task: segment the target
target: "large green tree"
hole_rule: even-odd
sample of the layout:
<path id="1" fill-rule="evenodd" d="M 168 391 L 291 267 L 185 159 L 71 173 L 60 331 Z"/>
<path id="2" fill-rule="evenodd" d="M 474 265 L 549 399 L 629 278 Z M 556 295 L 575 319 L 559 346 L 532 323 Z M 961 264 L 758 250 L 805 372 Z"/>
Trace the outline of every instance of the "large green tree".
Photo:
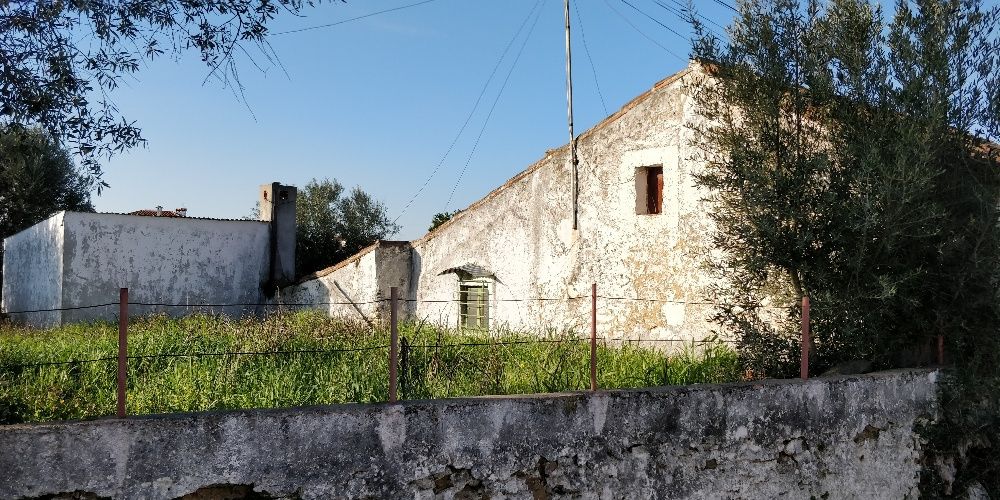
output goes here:
<path id="1" fill-rule="evenodd" d="M 717 320 L 740 333 L 744 356 L 751 368 L 767 374 L 788 373 L 797 359 L 797 305 L 802 294 L 812 297 L 815 369 L 858 357 L 884 367 L 911 364 L 933 335 L 945 335 L 947 353 L 961 375 L 995 385 L 1000 351 L 998 300 L 1000 169 L 995 141 L 1000 140 L 1000 7 L 984 9 L 979 0 L 899 0 L 889 21 L 877 5 L 861 0 L 763 0 L 742 3 L 724 44 L 696 23 L 695 53 L 715 77 L 704 81 L 696 93 L 697 106 L 707 120 L 695 127 L 707 166 L 698 179 L 715 201 L 716 244 L 721 250 L 719 300 L 729 305 L 720 308 Z M 964 392 L 963 416 L 951 422 L 961 428 L 973 413 L 989 426 L 997 424 L 996 394 Z M 979 462 L 997 479 L 997 460 Z M 761 304 L 786 306 L 784 316 Z M 964 442 L 1000 438 L 980 434 Z"/>
<path id="2" fill-rule="evenodd" d="M 124 79 L 138 72 L 142 62 L 166 54 L 178 55 L 189 50 L 196 52 L 207 66 L 209 76 L 241 93 L 236 56 L 256 49 L 268 61 L 276 57 L 267 40 L 269 22 L 283 11 L 296 15 L 314 0 L 98 0 L 76 1 L 54 0 L 0 0 L 0 122 L 39 126 L 69 147 L 96 180 L 100 178 L 102 158 L 144 142 L 137 125 L 121 116 L 108 94 Z"/>
<path id="3" fill-rule="evenodd" d="M 299 274 L 309 274 L 341 261 L 378 240 L 390 237 L 398 232 L 400 228 L 388 218 L 385 206 L 357 187 L 347 192 L 338 181 L 327 179 L 319 180 L 313 179 L 299 191 L 296 206 L 297 239 L 296 252 L 296 269 Z"/>
<path id="4" fill-rule="evenodd" d="M 47 133 L 37 128 L 27 129 L 16 126 L 0 127 L 0 238 L 10 236 L 48 217 L 55 212 L 62 210 L 92 212 L 93 208 L 90 197 L 93 190 L 93 182 L 77 168 L 68 152 L 63 148 Z"/>
<path id="5" fill-rule="evenodd" d="M 0 238 L 6 238 L 62 210 L 92 212 L 93 208 L 90 198 L 94 185 L 92 179 L 79 171 L 68 152 L 63 148 L 48 133 L 36 128 L 26 129 L 19 126 L 2 126 L 0 130 Z M 0 260 L 4 254 L 0 247 Z"/>
<path id="6" fill-rule="evenodd" d="M 428 229 L 429 233 L 433 231 L 445 223 L 449 221 L 456 215 L 462 211 L 460 210 L 456 210 L 452 212 L 442 212 L 434 214 L 432 218 L 431 224 Z"/>

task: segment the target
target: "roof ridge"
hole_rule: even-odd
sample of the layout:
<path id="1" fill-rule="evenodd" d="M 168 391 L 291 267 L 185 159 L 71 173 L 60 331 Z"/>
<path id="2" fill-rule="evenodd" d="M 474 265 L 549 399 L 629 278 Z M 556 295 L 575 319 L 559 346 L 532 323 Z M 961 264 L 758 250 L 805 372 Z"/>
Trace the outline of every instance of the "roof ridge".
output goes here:
<path id="1" fill-rule="evenodd" d="M 487 202 L 501 193 L 514 184 L 541 168 L 550 157 L 558 152 L 567 148 L 570 144 L 565 144 L 546 151 L 544 156 L 530 165 L 524 170 L 516 174 L 500 186 L 494 189 L 459 212 L 433 230 L 427 232 L 423 237 L 407 242 L 414 246 L 431 239 L 457 219 L 461 218 L 473 209 Z M 611 124 L 636 106 L 647 99 L 655 92 L 677 81 L 694 70 L 693 64 L 699 64 L 693 61 L 687 67 L 664 78 L 657 82 L 649 89 L 635 97 L 625 104 L 618 110 L 577 136 L 578 141 L 587 137 Z M 331 274 L 370 252 L 382 244 L 384 240 L 377 241 L 335 264 L 304 276 L 296 281 L 296 285 Z"/>
<path id="2" fill-rule="evenodd" d="M 520 180 L 544 166 L 544 162 L 554 154 L 567 148 L 568 143 L 546 151 L 543 157 L 533 163 L 526 169 L 516 174 L 500 186 L 491 191 L 454 215 L 448 220 L 441 224 L 432 231 L 428 232 L 423 236 L 411 242 L 415 245 L 430 240 L 440 231 L 444 229 L 473 209 L 487 202 Z M 648 90 L 635 97 L 625 104 L 618 110 L 577 136 L 577 141 L 587 138 L 611 124 L 636 106 L 647 99 L 655 92 L 675 82 L 693 71 L 693 62 L 683 69 L 658 81 Z"/>

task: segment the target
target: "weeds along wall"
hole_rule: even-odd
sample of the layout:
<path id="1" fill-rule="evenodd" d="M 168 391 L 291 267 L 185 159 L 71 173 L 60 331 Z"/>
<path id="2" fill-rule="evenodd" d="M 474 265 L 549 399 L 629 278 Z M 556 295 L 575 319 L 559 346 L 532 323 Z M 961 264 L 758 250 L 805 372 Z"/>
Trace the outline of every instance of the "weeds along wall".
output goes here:
<path id="1" fill-rule="evenodd" d="M 236 316 L 255 311 L 263 299 L 261 286 L 267 280 L 270 261 L 268 226 L 266 222 L 65 212 L 61 212 L 5 240 L 3 288 L 3 308 L 14 320 L 38 326 L 46 326 L 100 318 L 113 319 L 118 311 L 118 290 L 122 287 L 130 288 L 131 314 L 143 314 L 162 311 L 172 315 L 181 315 L 196 311 L 214 311 Z M 17 313 L 23 311 L 58 308 L 62 311 Z"/>
<path id="2" fill-rule="evenodd" d="M 454 327 L 459 325 L 459 289 L 461 280 L 478 279 L 489 287 L 489 322 L 491 326 L 522 331 L 589 329 L 591 283 L 597 283 L 602 298 L 598 311 L 601 336 L 700 339 L 712 333 L 709 319 L 714 307 L 704 303 L 712 279 L 705 270 L 712 231 L 703 191 L 696 186 L 693 175 L 699 171 L 689 125 L 696 117 L 690 92 L 693 81 L 703 75 L 695 65 L 657 84 L 579 138 L 579 226 L 573 229 L 572 179 L 566 146 L 547 152 L 542 159 L 426 236 L 410 243 L 409 262 L 374 247 L 329 270 L 327 274 L 295 286 L 284 295 L 337 303 L 352 296 L 362 301 L 388 296 L 387 283 L 400 285 L 407 315 L 418 321 Z M 646 169 L 662 168 L 662 204 L 659 213 L 646 213 Z M 351 304 L 333 309 L 330 313 L 361 314 Z"/>
<path id="3" fill-rule="evenodd" d="M 198 498 L 259 498 L 515 498 L 589 497 L 612 498 L 917 498 L 923 450 L 916 429 L 937 416 L 937 371 L 898 371 L 863 376 L 553 395 L 459 399 L 364 405 L 338 405 L 289 410 L 238 411 L 0 427 L 0 498 L 51 498 L 60 494 L 78 497 L 168 499 L 198 493 Z"/>

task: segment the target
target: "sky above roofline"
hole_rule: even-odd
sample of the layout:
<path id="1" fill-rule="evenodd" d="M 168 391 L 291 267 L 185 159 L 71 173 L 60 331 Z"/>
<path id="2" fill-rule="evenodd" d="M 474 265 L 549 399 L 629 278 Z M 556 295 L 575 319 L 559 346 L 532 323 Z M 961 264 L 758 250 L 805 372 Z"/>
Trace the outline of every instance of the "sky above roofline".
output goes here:
<path id="1" fill-rule="evenodd" d="M 512 0 L 505 2 L 433 0 L 415 6 L 329 27 L 269 37 L 280 63 L 268 62 L 255 46 L 238 55 L 243 94 L 205 77 L 209 71 L 193 54 L 154 61 L 112 95 L 125 116 L 141 125 L 149 146 L 116 157 L 106 165 L 104 179 L 111 186 L 94 200 L 98 212 L 127 212 L 156 206 L 188 208 L 191 217 L 241 218 L 253 211 L 259 185 L 276 181 L 301 187 L 312 178 L 335 178 L 348 187 L 358 186 L 380 200 L 404 228 L 391 239 L 412 240 L 424 235 L 435 213 L 465 208 L 567 141 L 563 2 L 556 0 Z M 577 0 L 572 11 L 573 25 L 575 129 L 579 135 L 664 78 L 688 66 L 690 29 L 680 17 L 675 0 Z M 271 26 L 273 33 L 332 23 L 418 2 L 411 0 L 350 1 L 320 5 L 302 18 L 283 16 Z M 733 13 L 716 0 L 699 0 L 694 3 L 710 24 L 727 25 Z"/>

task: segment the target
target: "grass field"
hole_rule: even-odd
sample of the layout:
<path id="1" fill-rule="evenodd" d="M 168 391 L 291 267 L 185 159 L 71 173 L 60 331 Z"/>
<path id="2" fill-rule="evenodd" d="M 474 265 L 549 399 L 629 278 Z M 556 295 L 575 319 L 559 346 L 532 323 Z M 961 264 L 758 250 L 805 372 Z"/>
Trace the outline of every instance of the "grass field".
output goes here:
<path id="1" fill-rule="evenodd" d="M 255 319 L 232 319 L 220 316 L 198 315 L 177 319 L 162 317 L 140 318 L 129 325 L 128 413 L 141 414 L 241 408 L 267 408 L 350 402 L 376 402 L 388 400 L 388 332 L 306 311 Z M 408 323 L 399 328 L 409 347 L 401 352 L 400 399 L 417 399 L 564 391 L 589 389 L 589 344 L 570 332 L 535 334 L 509 332 L 461 333 Z M 99 417 L 114 414 L 117 341 L 117 324 L 95 322 L 39 331 L 0 325 L 0 424 Z M 603 389 L 738 381 L 740 373 L 736 352 L 721 343 L 686 346 L 668 357 L 659 351 L 634 345 L 598 345 L 598 384 Z"/>

